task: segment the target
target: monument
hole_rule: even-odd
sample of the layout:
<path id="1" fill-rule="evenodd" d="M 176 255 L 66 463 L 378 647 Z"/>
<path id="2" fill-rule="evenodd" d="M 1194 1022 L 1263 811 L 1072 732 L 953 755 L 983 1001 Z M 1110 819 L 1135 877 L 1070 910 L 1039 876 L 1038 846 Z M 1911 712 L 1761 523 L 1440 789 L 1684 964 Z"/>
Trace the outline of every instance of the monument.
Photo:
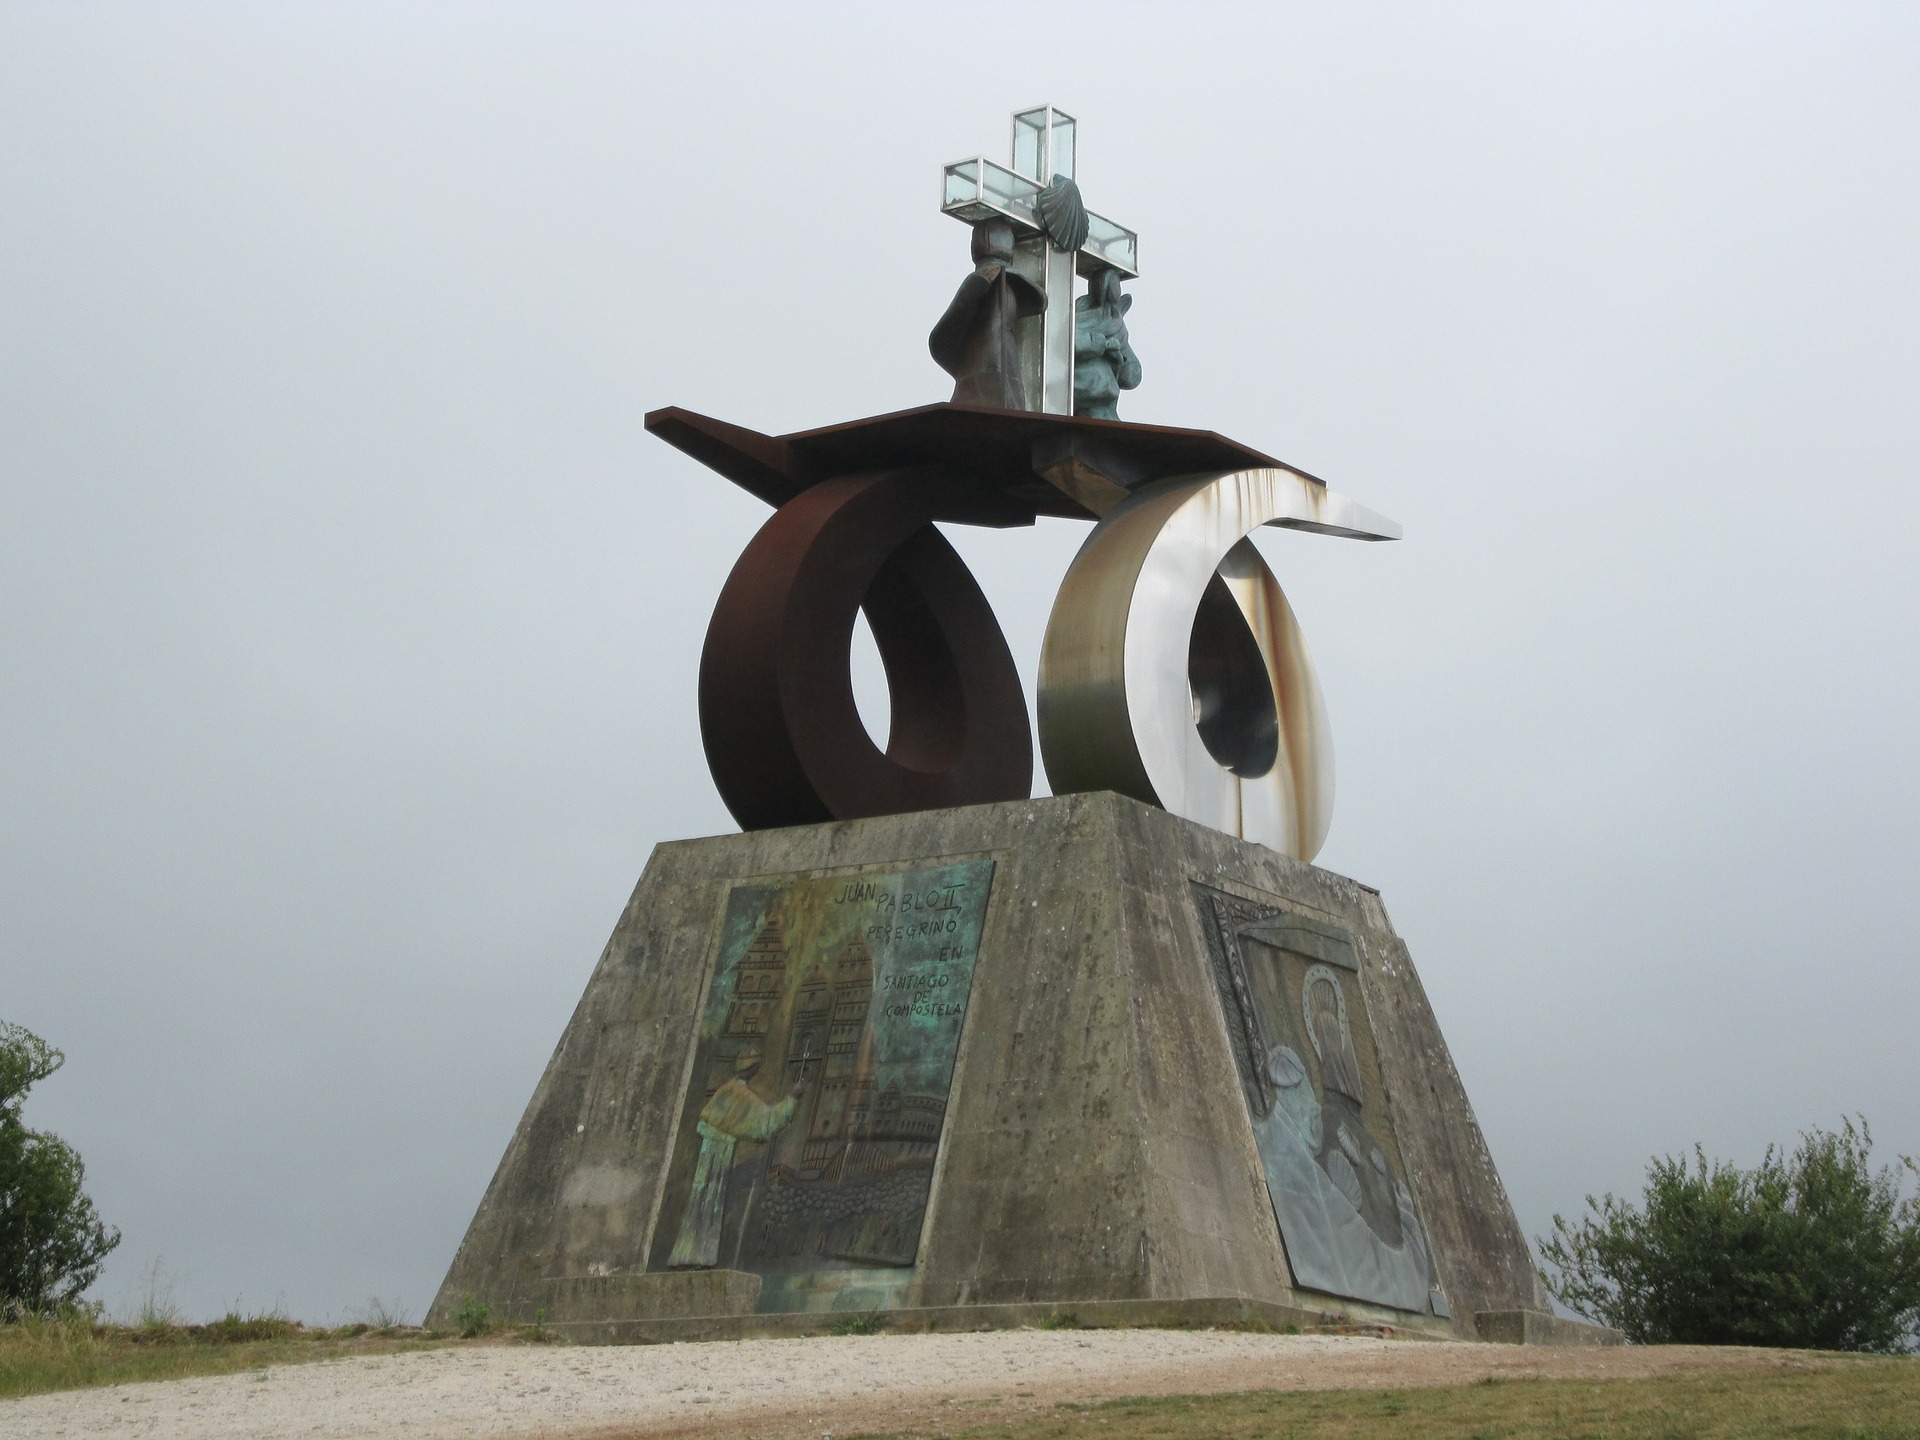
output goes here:
<path id="1" fill-rule="evenodd" d="M 1398 539 L 1399 527 L 1305 473 L 1212 432 L 1126 422 L 1116 412 L 1143 375 L 1126 327 L 1138 237 L 1082 202 L 1073 118 L 1049 106 L 1015 115 L 1010 166 L 980 156 L 944 168 L 942 209 L 972 227 L 972 265 L 928 341 L 955 386 L 950 402 L 778 437 L 670 407 L 647 416 L 648 430 L 774 507 L 718 596 L 701 660 L 698 716 L 714 782 L 743 832 L 657 846 L 500 1164 L 432 1308 L 443 1318 L 470 1296 L 509 1316 L 608 1341 L 814 1333 L 851 1312 L 901 1329 L 1019 1325 L 1070 1311 L 1080 1323 L 1366 1324 L 1405 1333 L 1513 1340 L 1594 1341 L 1611 1333 L 1555 1318 L 1418 978 L 1375 890 L 1312 866 L 1332 816 L 1332 756 L 1326 708 L 1300 625 L 1249 535 L 1263 524 L 1367 542 Z M 1053 603 L 1040 662 L 1036 732 L 1052 797 L 1033 799 L 1033 728 L 1022 683 L 990 605 L 937 525 L 1027 526 L 1042 514 L 1094 522 Z M 854 708 L 848 650 L 864 612 L 887 673 L 892 724 L 882 749 Z"/>

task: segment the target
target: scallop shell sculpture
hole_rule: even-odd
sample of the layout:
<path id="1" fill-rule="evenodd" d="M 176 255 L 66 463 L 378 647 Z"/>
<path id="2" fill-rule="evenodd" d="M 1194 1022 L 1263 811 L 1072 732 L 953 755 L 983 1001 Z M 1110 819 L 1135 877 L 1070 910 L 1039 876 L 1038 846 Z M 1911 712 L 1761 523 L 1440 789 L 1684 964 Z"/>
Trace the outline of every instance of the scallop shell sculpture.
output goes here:
<path id="1" fill-rule="evenodd" d="M 1074 180 L 1061 175 L 1055 175 L 1051 184 L 1042 189 L 1035 198 L 1034 207 L 1044 233 L 1055 248 L 1071 252 L 1079 250 L 1088 236 L 1089 223 L 1080 192 Z"/>

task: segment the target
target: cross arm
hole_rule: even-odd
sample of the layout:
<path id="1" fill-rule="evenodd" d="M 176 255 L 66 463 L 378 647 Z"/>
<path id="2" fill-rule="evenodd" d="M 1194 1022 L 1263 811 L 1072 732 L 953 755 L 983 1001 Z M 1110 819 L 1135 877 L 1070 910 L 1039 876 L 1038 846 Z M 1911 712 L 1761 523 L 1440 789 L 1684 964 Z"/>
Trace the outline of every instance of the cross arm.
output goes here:
<path id="1" fill-rule="evenodd" d="M 972 224 L 996 215 L 1012 220 L 1021 230 L 1038 234 L 1043 229 L 1034 204 L 1043 187 L 1033 180 L 980 156 L 948 165 L 943 173 L 943 212 Z M 1088 235 L 1076 254 L 1076 268 L 1082 276 L 1107 267 L 1117 271 L 1125 278 L 1138 278 L 1137 233 L 1088 211 Z"/>

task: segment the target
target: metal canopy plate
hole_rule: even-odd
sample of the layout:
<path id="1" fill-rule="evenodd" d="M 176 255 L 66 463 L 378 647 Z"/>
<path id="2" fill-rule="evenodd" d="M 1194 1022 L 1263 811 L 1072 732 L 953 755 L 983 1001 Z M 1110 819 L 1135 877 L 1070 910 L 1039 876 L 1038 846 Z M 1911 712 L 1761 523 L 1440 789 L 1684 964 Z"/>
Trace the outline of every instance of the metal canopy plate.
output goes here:
<path id="1" fill-rule="evenodd" d="M 1046 482 L 1037 472 L 1036 456 L 1068 446 L 1129 488 L 1173 476 L 1255 469 L 1284 469 L 1320 486 L 1319 479 L 1215 432 L 1064 415 L 980 408 L 944 403 L 773 437 L 671 406 L 646 415 L 646 429 L 776 507 L 813 485 L 839 475 L 894 468 L 931 467 L 974 481 L 978 491 L 934 517 L 943 521 L 993 526 L 1029 525 L 1038 516 L 1093 520 L 1096 514 Z"/>

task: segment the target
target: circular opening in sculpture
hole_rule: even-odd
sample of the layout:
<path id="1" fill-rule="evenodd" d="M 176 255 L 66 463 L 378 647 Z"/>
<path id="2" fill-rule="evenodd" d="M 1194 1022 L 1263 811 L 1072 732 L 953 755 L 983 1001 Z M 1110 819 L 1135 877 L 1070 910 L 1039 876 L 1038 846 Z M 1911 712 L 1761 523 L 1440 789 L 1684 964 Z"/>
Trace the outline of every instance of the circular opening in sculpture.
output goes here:
<path id="1" fill-rule="evenodd" d="M 884 753 L 889 747 L 892 727 L 891 698 L 885 665 L 865 612 L 857 612 L 854 618 L 849 657 L 850 679 L 856 708 L 865 731 L 876 748 Z"/>
<path id="2" fill-rule="evenodd" d="M 957 764 L 965 750 L 967 735 L 966 689 L 953 643 L 933 610 L 914 588 L 914 540 L 896 551 L 875 576 L 857 618 L 868 625 L 883 672 L 888 718 L 883 752 L 889 761 L 906 770 L 937 776 Z M 871 736 L 877 729 L 862 716 Z M 922 535 L 935 535 L 930 526 Z"/>
<path id="3" fill-rule="evenodd" d="M 1279 744 L 1278 712 L 1265 661 L 1257 641 L 1225 583 L 1216 575 L 1210 580 L 1195 615 L 1190 642 L 1188 672 L 1195 727 L 1207 751 L 1219 766 L 1242 778 L 1256 778 L 1269 772 L 1277 760 Z"/>

